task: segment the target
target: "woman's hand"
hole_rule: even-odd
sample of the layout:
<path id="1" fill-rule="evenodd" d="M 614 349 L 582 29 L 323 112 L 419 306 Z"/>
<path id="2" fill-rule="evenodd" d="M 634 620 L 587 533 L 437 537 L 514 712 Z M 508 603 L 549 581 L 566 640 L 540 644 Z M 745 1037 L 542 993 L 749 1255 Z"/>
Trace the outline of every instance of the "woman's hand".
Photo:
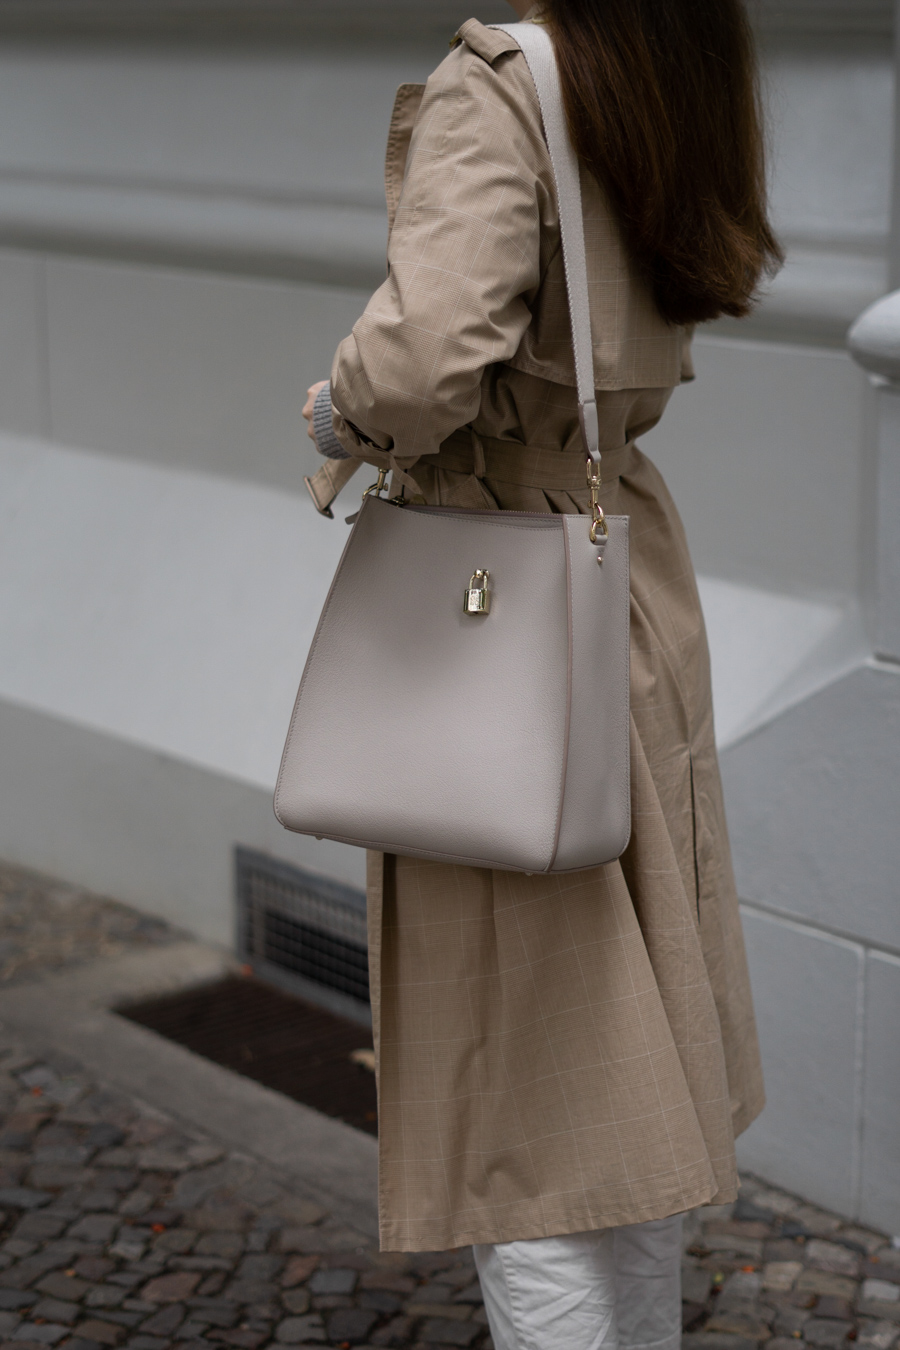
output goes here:
<path id="1" fill-rule="evenodd" d="M 307 431 L 308 436 L 316 443 L 316 439 L 312 421 L 315 400 L 319 392 L 328 382 L 327 380 L 322 380 L 310 386 L 307 392 L 307 400 L 302 411 L 302 415 L 308 422 Z"/>

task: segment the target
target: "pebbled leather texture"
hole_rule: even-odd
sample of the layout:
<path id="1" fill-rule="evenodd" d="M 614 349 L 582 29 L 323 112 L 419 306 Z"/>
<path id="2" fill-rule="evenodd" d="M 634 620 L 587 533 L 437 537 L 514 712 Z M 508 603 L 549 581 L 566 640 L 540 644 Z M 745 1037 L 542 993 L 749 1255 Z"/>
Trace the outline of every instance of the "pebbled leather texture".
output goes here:
<path id="1" fill-rule="evenodd" d="M 627 608 L 624 647 L 584 636 L 585 624 L 600 634 L 622 626 L 622 583 L 627 603 L 627 520 L 613 517 L 602 569 L 588 540 L 589 518 L 410 506 L 401 509 L 381 499 L 368 498 L 360 512 L 326 601 L 300 686 L 276 789 L 275 812 L 286 828 L 394 853 L 532 873 L 587 867 L 615 858 L 622 849 L 621 761 L 618 720 L 600 716 L 589 691 L 623 704 L 628 725 Z M 587 726 L 574 727 L 569 704 L 574 662 L 584 665 L 599 654 L 602 676 L 588 671 Z M 485 617 L 463 613 L 463 594 L 476 567 L 490 570 L 491 610 Z M 602 765 L 606 786 L 598 801 L 597 765 Z"/>

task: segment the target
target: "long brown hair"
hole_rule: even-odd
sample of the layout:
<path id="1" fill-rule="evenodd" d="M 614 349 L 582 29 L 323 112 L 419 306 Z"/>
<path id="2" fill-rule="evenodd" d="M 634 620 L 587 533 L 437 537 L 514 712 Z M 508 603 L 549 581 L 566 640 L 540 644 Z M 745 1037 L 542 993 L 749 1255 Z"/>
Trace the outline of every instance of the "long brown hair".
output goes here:
<path id="1" fill-rule="evenodd" d="M 767 217 L 764 143 L 754 42 L 741 0 L 545 0 L 541 13 L 553 31 L 570 129 L 579 157 L 606 190 L 636 262 L 649 278 L 660 313 L 673 324 L 688 324 L 727 315 L 741 317 L 751 311 L 760 277 L 775 270 L 784 257 Z"/>

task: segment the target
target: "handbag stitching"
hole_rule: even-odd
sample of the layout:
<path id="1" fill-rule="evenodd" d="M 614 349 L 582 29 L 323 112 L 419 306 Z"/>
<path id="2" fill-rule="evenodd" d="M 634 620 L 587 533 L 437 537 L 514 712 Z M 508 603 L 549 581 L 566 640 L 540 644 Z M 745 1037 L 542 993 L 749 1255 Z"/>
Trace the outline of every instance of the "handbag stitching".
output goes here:
<path id="1" fill-rule="evenodd" d="M 495 523 L 509 527 L 515 526 L 521 528 L 559 528 L 558 524 L 564 513 L 550 512 L 522 512 L 511 510 L 432 506 L 408 505 L 403 507 L 405 514 L 412 515 L 438 515 L 448 518 L 453 517 L 466 519 L 479 523 Z M 499 519 L 503 517 L 516 517 L 515 521 Z M 391 503 L 382 501 L 383 506 Z"/>

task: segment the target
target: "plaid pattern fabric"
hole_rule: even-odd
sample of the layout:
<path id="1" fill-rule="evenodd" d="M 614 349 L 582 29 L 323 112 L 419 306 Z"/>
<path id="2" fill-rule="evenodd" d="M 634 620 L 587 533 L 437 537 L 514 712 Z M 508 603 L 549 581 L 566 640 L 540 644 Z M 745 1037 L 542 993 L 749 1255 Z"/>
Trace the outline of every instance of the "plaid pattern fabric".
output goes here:
<path id="1" fill-rule="evenodd" d="M 707 643 L 691 562 L 678 513 L 656 468 L 635 448 L 602 493 L 605 510 L 632 517 L 632 839 L 625 854 L 613 864 L 569 876 L 528 876 L 371 854 L 369 860 L 370 963 L 379 1083 L 381 1240 L 386 1249 L 424 1250 L 556 1235 L 649 1220 L 736 1195 L 734 1137 L 763 1107 L 761 1072 L 715 752 Z M 586 513 L 589 499 L 562 471 L 553 489 L 554 464 L 578 446 L 577 414 L 554 197 L 535 95 L 524 61 L 509 38 L 471 21 L 461 30 L 464 40 L 422 90 L 402 91 L 389 145 L 389 201 L 397 212 L 390 243 L 391 275 L 336 356 L 332 378 L 336 433 L 350 451 L 378 459 L 345 419 L 405 463 L 434 453 L 466 422 L 481 436 L 528 446 L 530 471 L 492 479 L 473 454 L 473 473 L 431 462 L 411 469 L 427 501 L 461 506 Z M 584 184 L 602 446 L 613 450 L 655 424 L 686 365 L 685 336 L 662 322 L 629 264 L 596 185 Z"/>
<path id="2" fill-rule="evenodd" d="M 575 385 L 555 189 L 535 90 L 526 63 L 512 37 L 471 20 L 460 29 L 461 42 L 424 87 L 401 86 L 388 142 L 387 191 L 392 229 L 388 246 L 389 275 L 336 355 L 331 376 L 337 435 L 350 451 L 364 448 L 342 414 L 379 447 L 392 446 L 398 459 L 436 452 L 444 438 L 478 416 L 483 369 L 497 362 L 557 384 Z M 597 183 L 585 172 L 582 187 L 597 389 L 602 390 L 674 386 L 681 379 L 684 332 L 667 325 L 655 308 L 648 287 L 634 275 L 617 226 Z"/>

